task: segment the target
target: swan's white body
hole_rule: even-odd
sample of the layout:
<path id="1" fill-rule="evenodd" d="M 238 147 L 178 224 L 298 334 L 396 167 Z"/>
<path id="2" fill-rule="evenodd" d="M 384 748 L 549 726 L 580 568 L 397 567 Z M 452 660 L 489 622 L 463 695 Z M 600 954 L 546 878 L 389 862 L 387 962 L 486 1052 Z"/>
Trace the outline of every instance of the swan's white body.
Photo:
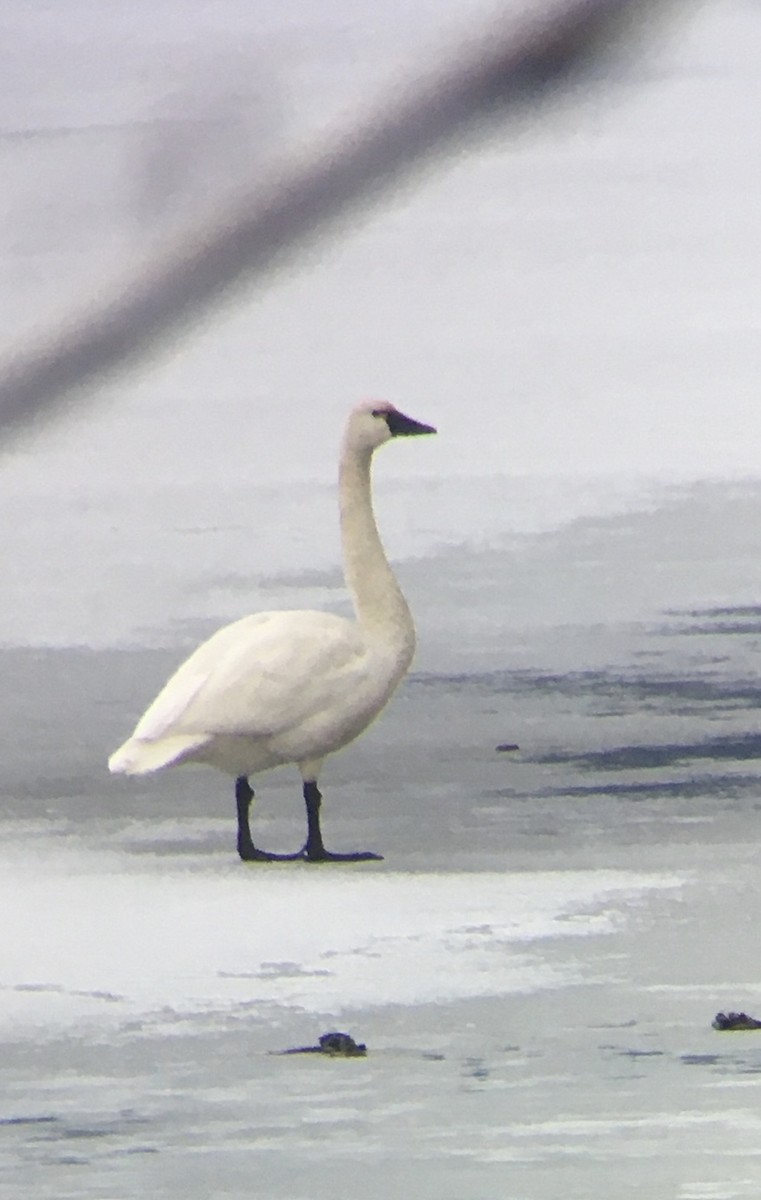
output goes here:
<path id="1" fill-rule="evenodd" d="M 370 485 L 370 467 L 373 450 L 393 436 L 390 424 L 400 433 L 434 432 L 400 415 L 392 406 L 363 404 L 351 412 L 342 445 L 339 486 L 345 577 L 355 607 L 355 621 L 318 611 L 276 611 L 250 615 L 217 631 L 180 666 L 138 723 L 132 736 L 109 758 L 111 772 L 141 774 L 188 762 L 209 764 L 240 778 L 283 764 L 297 763 L 304 780 L 316 781 L 322 760 L 357 737 L 382 710 L 410 665 L 416 644 L 411 614 L 385 556 L 373 515 Z"/>
<path id="2" fill-rule="evenodd" d="M 411 661 L 414 644 L 412 635 L 400 640 L 393 650 L 366 641 L 355 623 L 324 611 L 293 611 L 256 613 L 223 628 L 202 644 L 172 677 L 139 722 L 131 738 L 108 761 L 113 772 L 140 774 L 188 761 L 210 764 L 234 776 L 251 775 L 282 764 L 298 762 L 305 777 L 313 777 L 314 765 L 355 738 L 383 708 Z"/>

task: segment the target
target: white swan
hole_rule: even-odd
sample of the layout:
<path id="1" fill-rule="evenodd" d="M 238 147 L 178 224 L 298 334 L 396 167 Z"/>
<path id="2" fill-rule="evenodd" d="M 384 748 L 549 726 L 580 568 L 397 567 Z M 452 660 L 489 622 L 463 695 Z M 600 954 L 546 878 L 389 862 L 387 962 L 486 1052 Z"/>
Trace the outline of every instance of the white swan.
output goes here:
<path id="1" fill-rule="evenodd" d="M 251 615 L 220 629 L 183 663 L 139 721 L 132 736 L 110 757 L 109 768 L 114 773 L 141 774 L 189 762 L 210 764 L 234 776 L 238 821 L 238 852 L 243 860 L 356 861 L 381 857 L 369 852 L 334 854 L 325 850 L 320 829 L 318 775 L 324 758 L 354 740 L 382 710 L 410 665 L 416 643 L 411 614 L 385 555 L 372 510 L 370 475 L 372 452 L 393 437 L 434 433 L 433 427 L 412 420 L 387 403 L 362 403 L 350 413 L 343 438 L 339 479 L 340 519 L 345 579 L 355 609 L 355 622 L 320 610 L 273 611 Z M 289 762 L 299 765 L 307 814 L 307 841 L 300 852 L 290 855 L 271 854 L 255 848 L 250 832 L 249 811 L 253 795 L 248 776 Z"/>

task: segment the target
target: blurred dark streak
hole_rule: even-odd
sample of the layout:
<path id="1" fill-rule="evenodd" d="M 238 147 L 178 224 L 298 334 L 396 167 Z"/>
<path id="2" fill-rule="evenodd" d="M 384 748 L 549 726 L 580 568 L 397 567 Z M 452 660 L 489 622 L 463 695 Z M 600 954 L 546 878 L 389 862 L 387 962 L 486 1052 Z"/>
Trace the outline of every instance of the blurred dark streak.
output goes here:
<path id="1" fill-rule="evenodd" d="M 663 6 L 663 0 L 569 0 L 549 6 L 525 24 L 493 19 L 468 51 L 409 85 L 401 99 L 371 114 L 365 122 L 265 186 L 255 185 L 247 195 L 174 244 L 150 269 L 143 268 L 104 302 L 77 313 L 35 345 L 24 347 L 0 366 L 0 428 L 7 434 L 53 413 L 68 391 L 81 384 L 101 382 L 105 374 L 156 347 L 170 331 L 199 318 L 205 309 L 241 283 L 266 275 L 307 239 L 314 239 L 358 201 L 399 179 L 456 138 L 482 131 L 547 99 L 628 34 L 632 20 Z"/>
<path id="2" fill-rule="evenodd" d="M 701 742 L 622 746 L 609 749 L 584 752 L 559 752 L 536 756 L 533 761 L 545 764 L 573 764 L 582 769 L 614 770 L 649 769 L 676 765 L 680 763 L 700 759 L 719 761 L 728 759 L 742 761 L 761 759 L 761 735 L 754 733 L 711 738 Z"/>
<path id="3" fill-rule="evenodd" d="M 761 708 L 761 687 L 751 681 L 715 678 L 703 675 L 647 675 L 609 669 L 574 671 L 563 674 L 538 670 L 508 669 L 493 672 L 457 675 L 414 673 L 408 678 L 407 687 L 432 687 L 461 692 L 470 691 L 477 696 L 538 696 L 595 700 L 601 702 L 603 715 L 658 709 L 686 716 L 702 707 L 733 709 Z"/>
<path id="4" fill-rule="evenodd" d="M 758 775 L 724 773 L 719 775 L 703 774 L 686 778 L 639 783 L 620 783 L 608 781 L 599 784 L 558 786 L 524 792 L 509 788 L 494 789 L 483 792 L 486 799 L 526 800 L 530 803 L 540 798 L 552 799 L 559 798 L 595 798 L 616 799 L 633 802 L 650 800 L 693 799 L 699 800 L 708 797 L 724 799 L 741 797 L 748 793 L 757 794 L 760 780 Z"/>
<path id="5" fill-rule="evenodd" d="M 699 625 L 682 628 L 678 632 L 685 636 L 709 636 L 718 635 L 741 636 L 758 636 L 761 632 L 761 622 L 754 622 L 734 623 L 718 622 L 713 625 Z"/>

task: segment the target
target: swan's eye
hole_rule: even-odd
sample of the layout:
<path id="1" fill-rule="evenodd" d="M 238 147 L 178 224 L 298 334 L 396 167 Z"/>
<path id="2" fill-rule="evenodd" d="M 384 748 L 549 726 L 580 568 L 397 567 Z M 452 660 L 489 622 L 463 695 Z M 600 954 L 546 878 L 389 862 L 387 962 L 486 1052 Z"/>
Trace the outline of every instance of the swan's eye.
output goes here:
<path id="1" fill-rule="evenodd" d="M 375 418 L 379 418 L 386 419 L 387 415 L 387 411 L 383 409 L 376 409 L 371 411 L 371 415 Z"/>

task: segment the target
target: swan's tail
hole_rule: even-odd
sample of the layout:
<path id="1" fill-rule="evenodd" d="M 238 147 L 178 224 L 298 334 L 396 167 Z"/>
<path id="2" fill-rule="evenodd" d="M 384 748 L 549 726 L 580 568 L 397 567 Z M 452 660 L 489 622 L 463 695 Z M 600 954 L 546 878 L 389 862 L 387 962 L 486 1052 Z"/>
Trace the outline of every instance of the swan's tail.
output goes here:
<path id="1" fill-rule="evenodd" d="M 184 761 L 208 740 L 204 737 L 190 735 L 170 737 L 151 741 L 133 737 L 129 739 L 110 756 L 108 765 L 110 772 L 134 775 L 154 772 L 162 768 L 178 764 Z"/>

